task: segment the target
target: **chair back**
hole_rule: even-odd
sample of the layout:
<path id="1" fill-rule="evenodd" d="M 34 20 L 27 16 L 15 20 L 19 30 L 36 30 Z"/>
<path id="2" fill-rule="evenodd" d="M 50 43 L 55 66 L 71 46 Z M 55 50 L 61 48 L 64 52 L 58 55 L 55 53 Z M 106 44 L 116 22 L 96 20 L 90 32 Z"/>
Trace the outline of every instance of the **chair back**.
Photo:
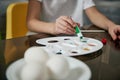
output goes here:
<path id="1" fill-rule="evenodd" d="M 8 39 L 18 37 L 25 36 L 28 30 L 27 31 L 26 19 L 27 13 L 27 9 L 28 3 L 26 2 L 16 2 L 18 3 L 13 3 L 8 6 L 6 14 L 6 39 Z"/>

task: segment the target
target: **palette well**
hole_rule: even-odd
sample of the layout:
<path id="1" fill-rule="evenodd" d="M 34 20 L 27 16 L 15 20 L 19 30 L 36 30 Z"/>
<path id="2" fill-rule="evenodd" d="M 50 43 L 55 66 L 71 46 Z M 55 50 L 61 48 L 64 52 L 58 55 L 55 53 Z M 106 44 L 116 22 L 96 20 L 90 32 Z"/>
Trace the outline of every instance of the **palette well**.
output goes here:
<path id="1" fill-rule="evenodd" d="M 52 37 L 40 39 L 36 40 L 36 43 L 45 45 L 47 46 L 43 48 L 49 53 L 52 54 L 61 54 L 67 56 L 73 56 L 84 55 L 92 53 L 97 51 L 103 47 L 103 43 L 102 45 L 101 41 L 91 38 L 85 37 L 84 38 L 86 41 L 83 42 L 81 41 L 80 40 L 77 36 L 71 36 L 73 37 L 69 36 L 71 37 L 67 36 L 64 36 L 60 37 Z"/>

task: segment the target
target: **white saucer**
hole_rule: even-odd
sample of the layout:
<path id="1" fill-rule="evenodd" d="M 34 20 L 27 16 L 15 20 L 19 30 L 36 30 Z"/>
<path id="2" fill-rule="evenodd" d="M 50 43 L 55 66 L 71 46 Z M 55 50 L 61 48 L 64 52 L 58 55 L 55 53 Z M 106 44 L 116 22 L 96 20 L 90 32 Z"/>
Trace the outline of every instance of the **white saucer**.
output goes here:
<path id="1" fill-rule="evenodd" d="M 63 80 L 90 80 L 91 76 L 91 72 L 88 66 L 83 62 L 74 58 L 70 57 L 66 57 L 66 58 L 68 61 L 69 62 L 71 71 L 70 70 L 69 76 L 65 79 Z M 20 75 L 20 71 L 21 71 L 23 65 L 25 65 L 25 63 L 24 59 L 19 59 L 21 60 L 18 60 L 10 65 L 7 69 L 6 74 L 8 80 L 20 80 L 20 76 L 18 75 Z"/>

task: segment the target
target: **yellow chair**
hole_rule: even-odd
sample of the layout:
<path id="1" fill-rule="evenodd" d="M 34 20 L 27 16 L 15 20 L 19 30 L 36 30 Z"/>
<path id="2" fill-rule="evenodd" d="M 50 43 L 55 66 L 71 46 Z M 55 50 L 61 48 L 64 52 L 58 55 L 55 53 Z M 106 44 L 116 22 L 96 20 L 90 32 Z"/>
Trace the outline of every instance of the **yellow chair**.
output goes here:
<path id="1" fill-rule="evenodd" d="M 27 9 L 28 3 L 26 2 L 20 2 L 16 3 L 13 3 L 8 6 L 6 14 L 6 39 L 14 38 L 18 37 L 25 36 L 28 30 L 27 29 L 26 21 Z"/>

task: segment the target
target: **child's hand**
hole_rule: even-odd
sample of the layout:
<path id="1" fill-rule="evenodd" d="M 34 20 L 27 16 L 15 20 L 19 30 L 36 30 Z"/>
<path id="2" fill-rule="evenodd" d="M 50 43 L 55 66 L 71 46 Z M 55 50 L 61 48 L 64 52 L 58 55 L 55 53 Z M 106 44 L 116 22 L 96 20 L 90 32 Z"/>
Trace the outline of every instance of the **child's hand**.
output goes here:
<path id="1" fill-rule="evenodd" d="M 54 29 L 55 34 L 74 34 L 75 32 L 74 28 L 77 24 L 71 19 L 71 17 L 66 16 L 62 16 L 57 19 L 56 20 L 55 27 L 55 31 Z"/>
<path id="2" fill-rule="evenodd" d="M 108 31 L 111 36 L 113 40 L 119 39 L 120 41 L 120 25 L 113 25 L 115 26 L 109 27 Z"/>

